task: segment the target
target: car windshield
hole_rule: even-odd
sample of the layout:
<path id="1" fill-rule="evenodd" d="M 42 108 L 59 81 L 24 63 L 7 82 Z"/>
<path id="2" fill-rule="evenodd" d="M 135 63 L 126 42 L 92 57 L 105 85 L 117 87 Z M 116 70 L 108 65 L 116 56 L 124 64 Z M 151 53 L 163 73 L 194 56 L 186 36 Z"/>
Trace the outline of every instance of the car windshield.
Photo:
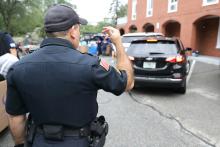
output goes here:
<path id="1" fill-rule="evenodd" d="M 163 54 L 168 55 L 173 54 L 177 54 L 178 50 L 176 45 L 175 42 L 171 41 L 159 41 L 161 42 L 156 42 L 150 43 L 144 42 L 132 43 L 130 47 L 128 49 L 127 54 L 133 56 L 140 57 L 152 55 L 159 54 Z"/>
<path id="2" fill-rule="evenodd" d="M 134 40 L 144 39 L 146 37 L 144 36 L 126 36 L 122 37 L 122 43 L 130 43 Z"/>

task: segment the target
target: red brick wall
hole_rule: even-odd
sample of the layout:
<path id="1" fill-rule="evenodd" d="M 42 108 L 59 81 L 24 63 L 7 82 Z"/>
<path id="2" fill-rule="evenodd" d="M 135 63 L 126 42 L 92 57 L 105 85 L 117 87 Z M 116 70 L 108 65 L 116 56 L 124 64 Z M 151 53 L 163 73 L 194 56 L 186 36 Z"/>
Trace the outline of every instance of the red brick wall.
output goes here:
<path id="1" fill-rule="evenodd" d="M 154 25 L 154 32 L 164 32 L 165 26 L 170 20 L 178 22 L 180 25 L 180 32 L 177 32 L 178 28 L 174 29 L 170 26 L 171 31 L 175 32 L 178 37 L 179 35 L 185 47 L 191 47 L 194 49 L 198 48 L 198 41 L 196 38 L 200 33 L 196 32 L 199 30 L 195 27 L 194 23 L 198 22 L 199 19 L 203 17 L 208 15 L 213 16 L 220 17 L 220 2 L 217 4 L 206 6 L 202 6 L 202 0 L 179 0 L 177 12 L 168 13 L 168 0 L 154 0 L 153 15 L 152 17 L 146 17 L 146 0 L 137 0 L 137 18 L 133 21 L 131 20 L 132 0 L 128 0 L 128 23 L 122 27 L 127 34 L 129 32 L 129 28 L 132 24 L 136 26 L 138 32 L 142 32 L 144 24 L 150 23 Z M 217 37 L 216 33 L 218 32 L 218 25 L 217 27 L 218 22 L 215 21 L 208 24 L 214 26 L 205 34 L 213 34 L 209 36 L 209 41 L 205 41 L 201 50 L 203 54 L 215 56 L 220 56 L 220 50 L 216 48 L 216 43 Z M 156 23 L 160 23 L 160 27 L 158 30 L 156 27 Z"/>
<path id="2" fill-rule="evenodd" d="M 197 42 L 195 47 L 203 54 L 208 55 L 213 55 L 220 56 L 220 52 L 217 50 L 216 49 L 216 45 L 218 32 L 215 30 L 218 30 L 219 20 L 220 19 L 213 18 L 212 19 L 208 19 L 198 23 L 197 26 L 197 35 L 196 33 Z"/>

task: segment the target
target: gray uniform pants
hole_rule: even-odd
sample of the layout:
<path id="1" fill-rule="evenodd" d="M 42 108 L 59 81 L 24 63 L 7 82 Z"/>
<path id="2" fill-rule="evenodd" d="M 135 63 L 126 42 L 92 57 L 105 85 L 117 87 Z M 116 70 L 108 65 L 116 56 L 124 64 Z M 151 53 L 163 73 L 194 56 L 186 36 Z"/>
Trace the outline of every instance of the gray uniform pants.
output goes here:
<path id="1" fill-rule="evenodd" d="M 64 140 L 62 141 L 55 141 L 45 140 L 43 136 L 39 134 L 36 134 L 33 144 L 33 146 L 31 147 L 89 147 L 88 139 L 85 137 L 86 138 L 72 137 L 64 137 Z"/>

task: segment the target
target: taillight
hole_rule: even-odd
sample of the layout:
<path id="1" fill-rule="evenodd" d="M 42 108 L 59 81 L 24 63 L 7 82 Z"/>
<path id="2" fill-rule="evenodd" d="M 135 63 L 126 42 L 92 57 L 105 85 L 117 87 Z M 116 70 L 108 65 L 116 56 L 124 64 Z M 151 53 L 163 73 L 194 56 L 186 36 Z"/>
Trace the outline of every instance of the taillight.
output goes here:
<path id="1" fill-rule="evenodd" d="M 134 61 L 134 57 L 130 56 L 128 56 L 131 61 Z"/>
<path id="2" fill-rule="evenodd" d="M 175 63 L 179 63 L 184 61 L 185 59 L 183 56 L 179 55 L 171 57 L 168 57 L 166 60 L 166 62 Z"/>

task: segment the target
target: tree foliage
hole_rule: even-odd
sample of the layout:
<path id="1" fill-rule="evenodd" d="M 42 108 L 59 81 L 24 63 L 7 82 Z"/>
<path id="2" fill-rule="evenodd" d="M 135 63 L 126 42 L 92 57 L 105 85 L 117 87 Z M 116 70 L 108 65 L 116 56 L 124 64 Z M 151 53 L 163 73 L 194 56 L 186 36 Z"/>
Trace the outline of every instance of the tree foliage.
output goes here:
<path id="1" fill-rule="evenodd" d="M 109 11 L 111 15 L 112 13 L 112 19 L 115 26 L 117 25 L 117 22 L 118 18 L 123 17 L 127 15 L 127 4 L 123 5 L 124 4 L 120 4 L 122 3 L 118 0 L 114 0 L 112 1 Z"/>
<path id="2" fill-rule="evenodd" d="M 102 31 L 104 26 L 111 26 L 113 25 L 104 21 L 102 22 L 100 22 L 96 25 L 89 25 L 81 26 L 80 32 L 82 33 L 80 34 L 91 33 L 101 33 L 101 31 Z"/>
<path id="3" fill-rule="evenodd" d="M 122 17 L 127 16 L 127 11 L 128 5 L 126 4 L 124 5 L 122 5 L 120 6 L 118 12 L 117 10 L 117 14 L 119 18 Z"/>
<path id="4" fill-rule="evenodd" d="M 28 0 L 18 1 L 20 0 L 1 0 L 0 3 L 0 9 L 1 19 L 5 30 L 9 31 L 11 28 L 12 23 L 11 23 L 13 18 L 18 17 L 20 17 L 24 15 L 25 13 L 25 6 L 28 2 Z"/>
<path id="5" fill-rule="evenodd" d="M 36 28 L 41 28 L 42 31 L 43 29 L 43 17 L 46 10 L 52 5 L 56 3 L 64 3 L 76 9 L 76 5 L 73 5 L 67 2 L 70 0 L 0 0 L 0 30 L 9 32 L 13 34 L 14 35 L 18 36 L 26 34 L 27 32 L 31 32 Z M 87 32 L 94 33 L 101 33 L 103 26 L 112 25 L 104 21 L 99 23 L 95 26 L 91 25 L 83 26 L 81 26 L 81 32 L 82 34 Z M 118 11 L 117 17 L 118 16 L 122 17 L 121 16 L 125 15 L 125 10 L 121 7 Z"/>
<path id="6" fill-rule="evenodd" d="M 0 0 L 0 29 L 4 31 L 7 31 L 15 35 L 24 34 L 28 32 L 32 31 L 37 27 L 42 27 L 43 25 L 43 16 L 46 9 L 50 6 L 56 3 L 65 3 L 69 5 L 72 5 L 65 0 Z"/>

